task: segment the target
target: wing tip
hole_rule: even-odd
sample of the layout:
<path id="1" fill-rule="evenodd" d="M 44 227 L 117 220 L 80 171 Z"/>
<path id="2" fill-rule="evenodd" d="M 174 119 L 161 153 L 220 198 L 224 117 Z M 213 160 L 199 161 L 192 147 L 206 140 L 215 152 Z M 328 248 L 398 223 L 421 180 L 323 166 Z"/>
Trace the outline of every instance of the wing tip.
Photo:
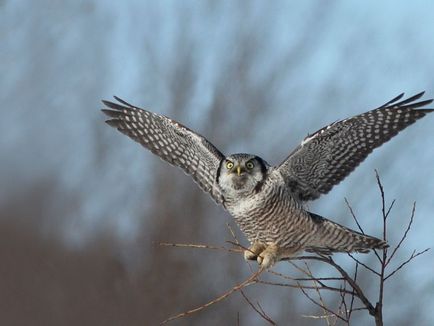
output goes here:
<path id="1" fill-rule="evenodd" d="M 116 103 L 106 100 L 102 100 L 102 103 L 107 107 L 113 110 L 120 111 L 124 109 L 122 106 Z"/>
<path id="2" fill-rule="evenodd" d="M 424 106 L 433 102 L 433 99 L 429 99 L 418 102 L 414 102 L 420 99 L 425 94 L 425 90 L 420 92 L 410 97 L 399 102 L 398 101 L 402 99 L 405 94 L 406 93 L 402 93 L 388 102 L 386 103 L 382 106 L 379 108 L 390 107 L 401 107 L 401 108 L 406 106 L 409 108 L 416 108 Z"/>
<path id="3" fill-rule="evenodd" d="M 115 95 L 114 94 L 113 98 L 120 103 L 127 106 L 127 107 L 131 108 L 135 108 L 136 107 L 131 104 L 127 102 L 119 97 Z"/>
<path id="4" fill-rule="evenodd" d="M 120 123 L 121 122 L 117 119 L 107 119 L 109 120 L 105 120 L 105 123 L 112 127 L 117 128 L 119 127 Z"/>
<path id="5" fill-rule="evenodd" d="M 122 99 L 117 96 L 114 95 L 113 97 L 118 103 L 113 102 L 108 100 L 101 100 L 103 104 L 107 107 L 118 111 L 125 110 L 129 110 L 135 108 L 137 108 L 136 107 Z"/>
<path id="6" fill-rule="evenodd" d="M 397 96 L 391 100 L 384 104 L 384 106 L 386 106 L 390 104 L 394 103 L 401 99 L 406 94 L 403 92 L 401 93 Z"/>
<path id="7" fill-rule="evenodd" d="M 120 113 L 121 112 L 110 109 L 101 109 L 101 112 L 105 114 L 106 116 L 115 118 L 119 116 Z"/>

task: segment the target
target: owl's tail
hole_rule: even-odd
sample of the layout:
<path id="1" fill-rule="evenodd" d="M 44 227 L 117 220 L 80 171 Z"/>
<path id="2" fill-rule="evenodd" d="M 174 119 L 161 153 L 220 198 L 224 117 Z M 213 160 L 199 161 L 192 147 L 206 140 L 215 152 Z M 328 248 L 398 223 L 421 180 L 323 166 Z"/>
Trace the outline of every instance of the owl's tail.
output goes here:
<path id="1" fill-rule="evenodd" d="M 352 252 L 367 253 L 373 249 L 383 249 L 388 247 L 388 244 L 384 241 L 380 239 L 360 233 L 313 213 L 309 212 L 316 231 L 315 239 L 312 239 L 304 250 L 310 252 L 314 252 L 327 255 L 337 252 Z"/>

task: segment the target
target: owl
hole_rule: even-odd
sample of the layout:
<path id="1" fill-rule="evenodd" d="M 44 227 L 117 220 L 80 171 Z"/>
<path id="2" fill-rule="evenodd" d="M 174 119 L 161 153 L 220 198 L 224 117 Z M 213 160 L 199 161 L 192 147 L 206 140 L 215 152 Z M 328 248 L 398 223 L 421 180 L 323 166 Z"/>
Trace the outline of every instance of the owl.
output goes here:
<path id="1" fill-rule="evenodd" d="M 328 192 L 354 170 L 373 150 L 389 140 L 405 128 L 434 110 L 420 108 L 430 104 L 432 100 L 417 101 L 425 94 L 421 93 L 404 100 L 402 94 L 381 106 L 365 113 L 333 123 L 309 135 L 289 155 L 280 165 L 272 166 L 257 155 L 240 153 L 226 156 L 202 136 L 170 118 L 138 108 L 116 97 L 116 102 L 102 101 L 107 108 L 102 110 L 109 118 L 106 122 L 131 138 L 167 162 L 178 167 L 191 176 L 198 185 L 230 213 L 251 244 L 244 254 L 245 259 L 256 260 L 262 268 L 269 268 L 278 261 L 292 257 L 304 251 L 328 255 L 339 252 L 349 253 L 354 252 L 366 253 L 373 249 L 387 248 L 387 243 L 375 237 L 363 234 L 308 211 L 304 204 Z"/>

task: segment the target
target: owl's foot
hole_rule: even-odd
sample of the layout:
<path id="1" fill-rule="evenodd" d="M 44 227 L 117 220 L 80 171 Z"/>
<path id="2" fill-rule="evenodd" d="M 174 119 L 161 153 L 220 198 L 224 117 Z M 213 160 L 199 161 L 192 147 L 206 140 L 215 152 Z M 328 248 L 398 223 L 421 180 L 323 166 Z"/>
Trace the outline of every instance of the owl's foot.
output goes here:
<path id="1" fill-rule="evenodd" d="M 263 244 L 259 242 L 254 242 L 253 245 L 248 248 L 249 249 L 244 251 L 244 256 L 245 260 L 256 260 L 259 254 L 265 250 L 266 248 L 267 247 Z"/>
<path id="2" fill-rule="evenodd" d="M 269 245 L 269 246 L 257 256 L 257 261 L 261 267 L 261 268 L 266 269 L 267 269 L 273 266 L 276 262 L 280 260 L 279 249 L 279 247 L 275 245 Z"/>
<path id="3" fill-rule="evenodd" d="M 301 250 L 300 246 L 282 248 L 275 244 L 269 244 L 257 257 L 257 261 L 262 269 L 267 269 L 273 266 L 274 264 L 283 259 L 292 257 Z"/>

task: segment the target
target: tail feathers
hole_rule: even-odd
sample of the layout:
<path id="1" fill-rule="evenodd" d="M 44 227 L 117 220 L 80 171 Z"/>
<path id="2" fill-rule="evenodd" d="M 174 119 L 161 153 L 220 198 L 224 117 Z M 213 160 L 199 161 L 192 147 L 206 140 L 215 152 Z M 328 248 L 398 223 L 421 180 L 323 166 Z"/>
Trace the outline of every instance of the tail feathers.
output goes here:
<path id="1" fill-rule="evenodd" d="M 388 247 L 388 244 L 382 240 L 372 236 L 366 235 L 346 227 L 313 213 L 309 213 L 317 230 L 315 238 L 306 246 L 305 251 L 309 252 L 313 252 L 325 255 L 330 255 L 337 252 L 343 252 L 352 253 L 350 252 L 367 253 L 373 249 L 383 249 Z"/>

